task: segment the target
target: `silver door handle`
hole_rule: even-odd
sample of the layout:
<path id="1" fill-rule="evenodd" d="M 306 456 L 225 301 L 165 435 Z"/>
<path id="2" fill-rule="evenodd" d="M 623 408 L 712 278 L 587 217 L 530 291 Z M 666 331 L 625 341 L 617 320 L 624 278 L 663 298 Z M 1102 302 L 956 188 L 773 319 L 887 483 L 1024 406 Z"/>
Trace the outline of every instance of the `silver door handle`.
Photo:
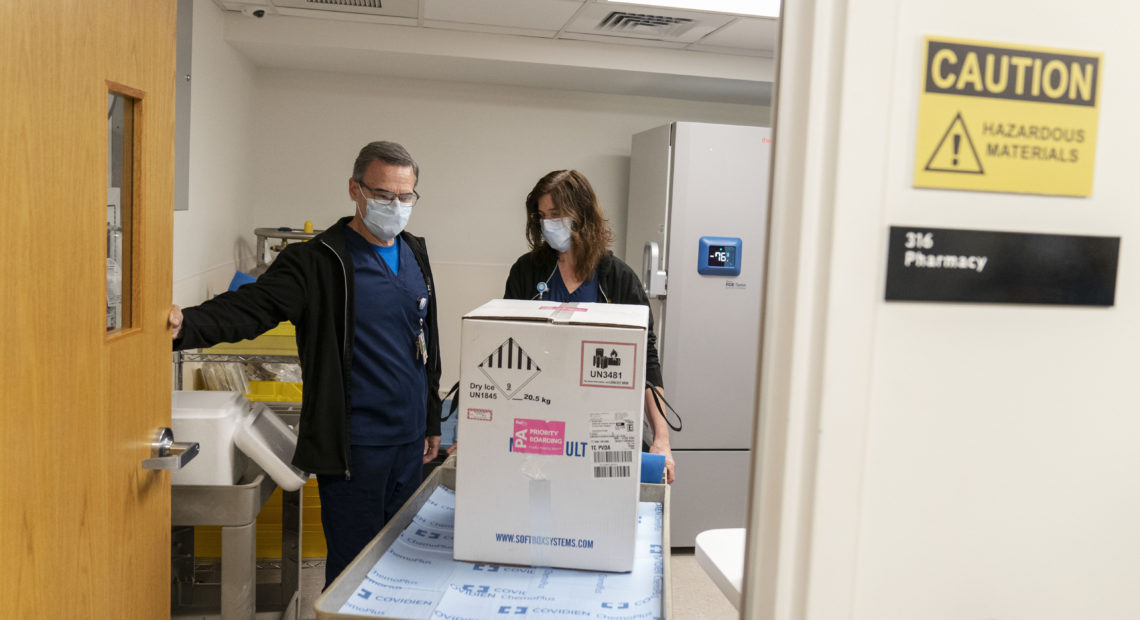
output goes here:
<path id="1" fill-rule="evenodd" d="M 177 470 L 183 467 L 199 454 L 199 442 L 175 443 L 172 428 L 159 428 L 154 439 L 151 445 L 151 457 L 142 461 L 142 468 L 152 470 Z"/>
<path id="2" fill-rule="evenodd" d="M 643 251 L 642 280 L 647 297 L 665 297 L 667 288 L 667 272 L 659 269 L 660 257 L 660 252 L 656 242 L 650 241 L 645 244 Z"/>

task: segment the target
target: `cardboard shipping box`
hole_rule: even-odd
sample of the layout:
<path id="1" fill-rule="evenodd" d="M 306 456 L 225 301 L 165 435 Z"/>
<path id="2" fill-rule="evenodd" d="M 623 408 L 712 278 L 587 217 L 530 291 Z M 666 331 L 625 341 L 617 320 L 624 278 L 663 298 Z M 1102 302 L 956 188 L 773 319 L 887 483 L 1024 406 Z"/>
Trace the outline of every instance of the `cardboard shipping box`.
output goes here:
<path id="1" fill-rule="evenodd" d="M 563 304 L 547 301 L 493 300 L 462 317 L 458 436 L 460 447 L 457 471 L 454 558 L 460 560 L 610 571 L 630 571 L 633 567 L 639 485 L 648 308 L 644 306 L 591 303 Z"/>

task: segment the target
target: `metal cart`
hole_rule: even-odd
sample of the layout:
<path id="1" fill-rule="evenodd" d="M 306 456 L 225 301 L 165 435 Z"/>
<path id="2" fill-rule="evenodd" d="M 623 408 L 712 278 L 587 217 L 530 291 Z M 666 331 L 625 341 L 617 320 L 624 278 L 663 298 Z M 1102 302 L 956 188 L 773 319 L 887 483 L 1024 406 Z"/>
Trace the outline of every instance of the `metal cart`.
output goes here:
<path id="1" fill-rule="evenodd" d="M 256 584 L 256 520 L 265 502 L 278 486 L 252 462 L 235 485 L 172 485 L 173 556 L 172 561 L 172 617 L 189 616 L 196 618 L 216 617 L 223 620 L 257 618 L 265 620 L 279 618 L 293 620 L 299 619 L 301 564 L 301 491 L 285 492 L 282 505 L 282 551 L 279 583 Z M 194 583 L 194 526 L 201 525 L 222 526 L 221 582 L 207 584 Z"/>
<path id="2" fill-rule="evenodd" d="M 365 579 L 371 569 L 410 524 L 438 486 L 455 489 L 457 457 L 452 455 L 424 481 L 413 496 L 316 601 L 314 605 L 318 620 L 357 620 L 369 617 L 339 611 Z M 669 491 L 668 485 L 641 483 L 640 488 L 640 499 L 644 502 L 662 503 L 663 507 L 662 545 L 663 549 L 664 569 L 661 598 L 661 618 L 671 618 Z"/>

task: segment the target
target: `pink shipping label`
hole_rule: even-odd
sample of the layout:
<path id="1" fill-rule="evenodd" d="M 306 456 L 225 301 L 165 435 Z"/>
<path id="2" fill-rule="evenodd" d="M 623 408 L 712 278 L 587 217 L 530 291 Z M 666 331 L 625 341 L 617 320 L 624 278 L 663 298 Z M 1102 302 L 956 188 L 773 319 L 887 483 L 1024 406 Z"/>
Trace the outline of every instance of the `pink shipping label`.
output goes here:
<path id="1" fill-rule="evenodd" d="M 516 418 L 514 422 L 513 445 L 512 451 L 517 452 L 550 455 L 561 455 L 564 449 L 565 433 L 565 421 L 548 421 Z"/>
<path id="2" fill-rule="evenodd" d="M 575 312 L 585 312 L 589 310 L 586 308 L 582 308 L 571 306 L 540 306 L 540 310 L 568 311 Z"/>

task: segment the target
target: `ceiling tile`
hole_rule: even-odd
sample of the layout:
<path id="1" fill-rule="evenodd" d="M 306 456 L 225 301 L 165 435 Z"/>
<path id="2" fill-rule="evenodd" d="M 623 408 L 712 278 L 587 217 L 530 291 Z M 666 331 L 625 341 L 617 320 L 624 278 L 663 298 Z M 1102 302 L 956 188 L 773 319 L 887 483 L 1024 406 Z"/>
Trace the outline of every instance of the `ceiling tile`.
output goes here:
<path id="1" fill-rule="evenodd" d="M 572 17 L 582 4 L 584 0 L 424 0 L 424 20 L 453 22 L 535 30 L 557 31 Z"/>
<path id="2" fill-rule="evenodd" d="M 365 15 L 414 19 L 418 17 L 419 7 L 419 0 L 273 0 L 273 4 L 280 9 L 293 9 L 326 13 L 359 14 Z"/>
<path id="3" fill-rule="evenodd" d="M 740 18 L 728 25 L 710 34 L 699 41 L 701 45 L 705 45 L 775 52 L 779 28 L 777 19 L 755 18 Z"/>

